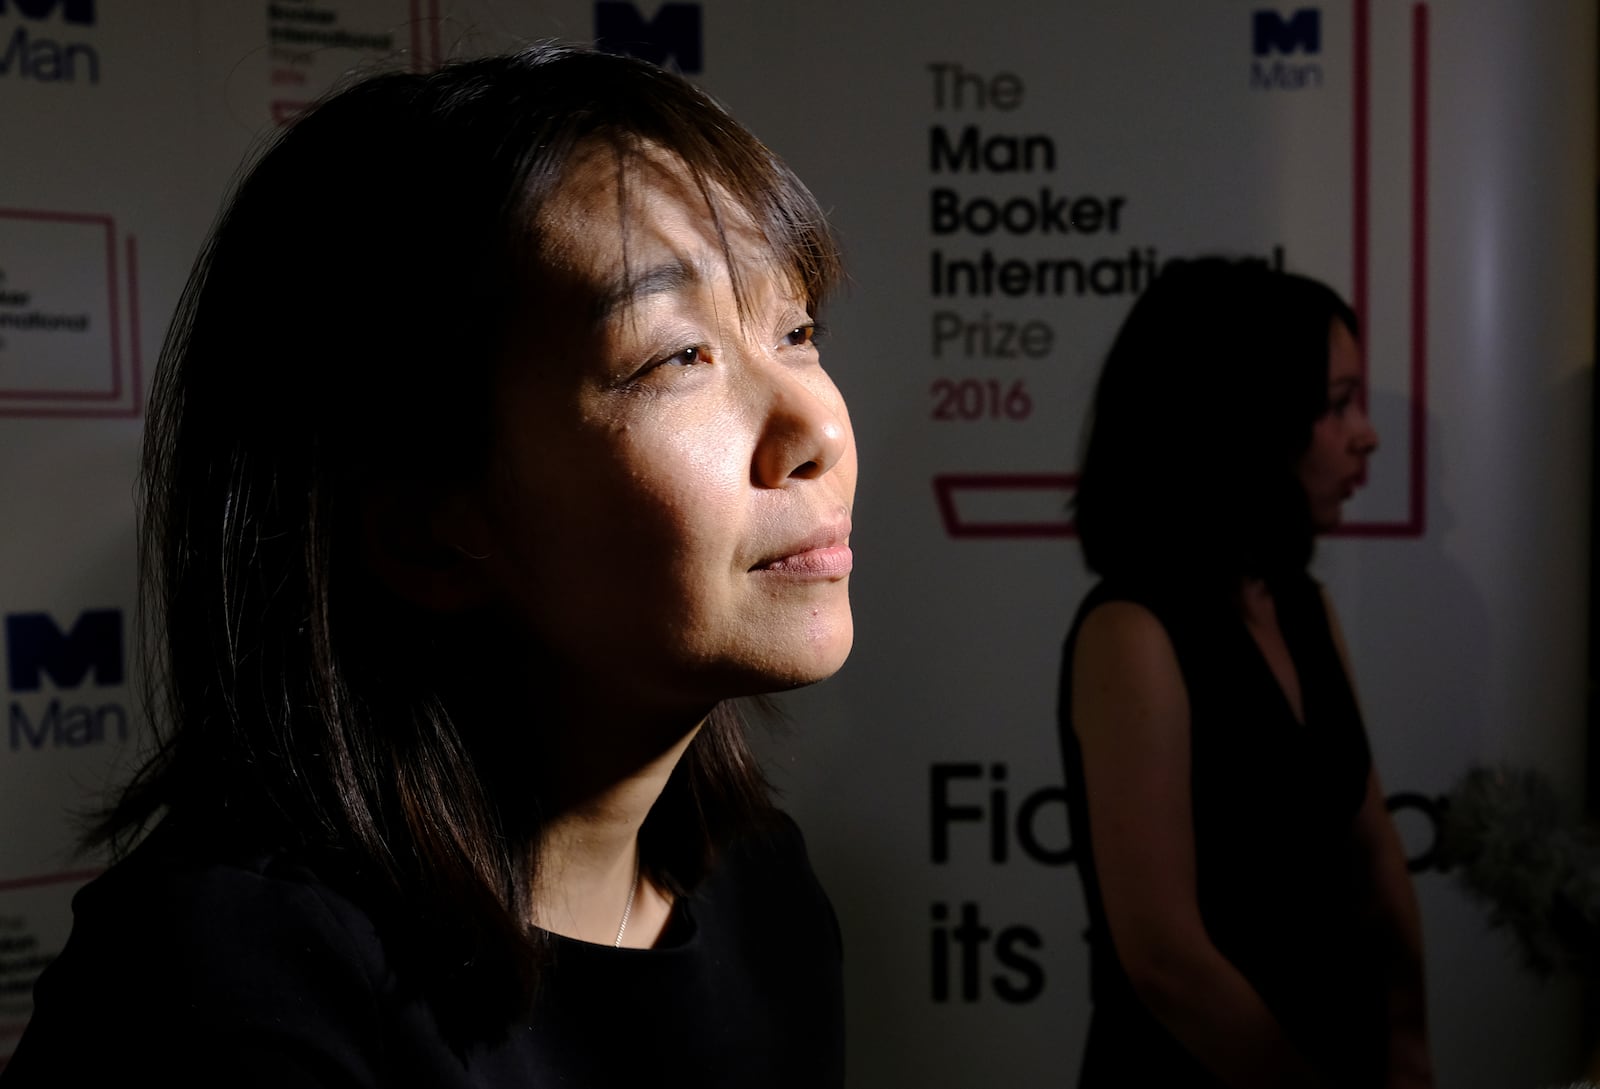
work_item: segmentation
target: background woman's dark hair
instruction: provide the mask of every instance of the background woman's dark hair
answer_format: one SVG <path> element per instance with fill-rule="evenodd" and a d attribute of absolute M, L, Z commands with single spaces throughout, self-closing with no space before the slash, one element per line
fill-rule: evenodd
<path fill-rule="evenodd" d="M 1243 576 L 1273 577 L 1305 566 L 1312 553 L 1313 525 L 1296 464 L 1310 442 L 1313 424 L 1327 409 L 1330 323 L 1337 319 L 1357 334 L 1356 314 L 1329 287 L 1311 279 L 1274 270 L 1261 261 L 1202 258 L 1169 263 L 1135 304 L 1113 343 L 1097 388 L 1075 504 L 1076 526 L 1088 566 L 1106 578 L 1226 592 Z"/>
<path fill-rule="evenodd" d="M 381 487 L 425 502 L 441 488 L 478 479 L 490 454 L 493 371 L 516 310 L 534 308 L 528 273 L 538 253 L 535 216 L 580 146 L 609 146 L 622 162 L 651 145 L 681 157 L 721 231 L 716 190 L 750 215 L 813 306 L 838 280 L 837 252 L 813 197 L 774 155 L 687 81 L 640 61 L 567 46 L 540 46 L 518 54 L 453 64 L 431 74 L 381 74 L 333 95 L 289 127 L 242 180 L 195 267 L 164 348 L 148 416 L 142 481 L 141 602 L 146 624 L 148 712 L 159 746 L 88 838 L 123 852 L 160 813 L 225 834 L 333 855 L 396 927 L 456 1030 L 501 1023 L 530 999 L 546 951 L 528 922 L 539 804 L 494 784 L 494 768 L 518 767 L 538 723 L 507 724 L 470 713 L 480 679 L 530 667 L 507 656 L 492 632 L 463 620 L 457 631 L 380 591 L 358 546 L 363 499 Z M 720 707 L 690 747 L 640 835 L 652 877 L 683 891 L 733 833 L 769 811 L 768 789 L 730 710 Z"/>

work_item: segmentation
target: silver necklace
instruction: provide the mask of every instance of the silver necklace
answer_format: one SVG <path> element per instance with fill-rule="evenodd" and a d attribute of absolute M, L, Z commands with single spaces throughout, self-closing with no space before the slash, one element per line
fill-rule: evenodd
<path fill-rule="evenodd" d="M 623 938 L 634 904 L 640 881 L 640 861 L 636 854 L 636 865 L 634 878 L 621 920 L 618 928 L 614 943 L 615 948 L 621 948 Z"/>

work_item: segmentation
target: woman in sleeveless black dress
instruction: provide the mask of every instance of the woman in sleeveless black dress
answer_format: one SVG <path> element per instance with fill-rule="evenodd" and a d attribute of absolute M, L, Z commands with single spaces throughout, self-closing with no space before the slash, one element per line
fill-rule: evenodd
<path fill-rule="evenodd" d="M 1418 917 L 1409 877 L 1372 763 L 1336 621 L 1325 594 L 1306 572 L 1315 533 L 1335 526 L 1378 441 L 1364 410 L 1355 314 L 1326 286 L 1254 263 L 1206 259 L 1172 264 L 1136 304 L 1112 348 L 1100 381 L 1077 499 L 1077 525 L 1088 563 L 1102 578 L 1081 606 L 1064 649 L 1060 709 L 1070 817 L 1090 917 L 1093 1011 L 1080 1082 L 1081 1086 L 1430 1086 Z"/>

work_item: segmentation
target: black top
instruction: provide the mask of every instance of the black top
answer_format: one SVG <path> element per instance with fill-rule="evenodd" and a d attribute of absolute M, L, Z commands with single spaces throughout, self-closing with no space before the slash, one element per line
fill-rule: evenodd
<path fill-rule="evenodd" d="M 1255 988 L 1287 1034 L 1309 1060 L 1352 1085 L 1380 1084 L 1386 1044 L 1385 988 L 1377 949 L 1362 921 L 1364 872 L 1353 824 L 1365 794 L 1371 759 L 1359 713 L 1334 642 L 1319 587 L 1305 575 L 1272 587 L 1278 621 L 1299 678 L 1306 721 L 1301 724 L 1235 606 L 1100 584 L 1083 602 L 1065 646 L 1059 708 L 1072 838 L 1090 917 L 1092 1017 L 1080 1085 L 1220 1085 L 1151 1015 L 1134 992 L 1110 941 L 1097 875 L 1116 861 L 1094 857 L 1081 753 L 1071 722 L 1071 670 L 1077 632 L 1091 611 L 1109 601 L 1129 599 L 1149 609 L 1163 625 L 1176 652 L 1190 708 L 1191 782 L 1198 906 L 1213 944 Z"/>
<path fill-rule="evenodd" d="M 556 937 L 553 966 L 540 980 L 540 998 L 527 1020 L 458 1056 L 445 1042 L 432 1009 L 399 973 L 373 916 L 293 855 L 274 851 L 223 861 L 199 859 L 160 833 L 74 897 L 74 928 L 65 949 L 36 984 L 34 1016 L 0 1080 L 6 1089 L 57 1085 L 560 1087 L 595 1089 L 656 1085 L 711 1087 L 830 1087 L 844 1084 L 841 952 L 836 919 L 810 868 L 798 828 L 785 816 L 773 828 L 726 851 L 700 888 L 678 902 L 668 946 L 650 949 L 617 949 Z"/>

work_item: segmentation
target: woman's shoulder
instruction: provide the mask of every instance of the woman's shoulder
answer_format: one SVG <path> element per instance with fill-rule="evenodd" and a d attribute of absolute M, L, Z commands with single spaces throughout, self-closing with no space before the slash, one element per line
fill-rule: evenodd
<path fill-rule="evenodd" d="M 285 940 L 300 941 L 313 932 L 325 942 L 350 951 L 378 943 L 376 931 L 365 911 L 345 891 L 352 877 L 309 851 L 257 842 L 228 842 L 217 837 L 195 835 L 168 822 L 157 829 L 125 857 L 80 890 L 73 901 L 74 931 L 91 937 L 136 927 L 165 942 L 168 955 L 211 955 L 224 947 L 238 945 L 242 954 Z"/>
<path fill-rule="evenodd" d="M 1074 700 L 1075 681 L 1093 677 L 1104 691 L 1118 689 L 1124 697 L 1148 702 L 1157 697 L 1175 707 L 1182 705 L 1192 685 L 1205 682 L 1236 648 L 1227 636 L 1229 620 L 1216 599 L 1179 588 L 1107 579 L 1094 586 L 1081 602 L 1063 647 L 1057 708 L 1065 724 Z"/>
<path fill-rule="evenodd" d="M 1077 644 L 1086 640 L 1093 643 L 1131 643 L 1137 646 L 1157 647 L 1172 640 L 1174 629 L 1182 624 L 1181 613 L 1170 595 L 1131 582 L 1103 580 L 1092 587 L 1079 604 L 1066 640 L 1069 659 Z"/>
<path fill-rule="evenodd" d="M 721 856 L 704 888 L 704 898 L 715 902 L 717 914 L 727 920 L 738 919 L 737 927 L 809 935 L 816 947 L 836 952 L 841 942 L 835 911 L 814 869 L 807 843 L 798 823 L 787 812 L 774 808 L 744 830 Z"/>
<path fill-rule="evenodd" d="M 167 1047 L 177 1048 L 166 1060 L 195 1077 L 204 1071 L 223 1080 L 243 1062 L 257 1061 L 286 1078 L 296 1075 L 303 1060 L 352 1075 L 376 1062 L 376 1039 L 367 1031 L 386 969 L 378 936 L 367 914 L 291 851 L 241 848 L 220 854 L 200 851 L 192 839 L 163 827 L 73 897 L 73 926 L 65 947 L 36 982 L 34 1015 L 7 1072 L 25 1085 L 27 1070 L 49 1073 L 55 1084 L 64 1070 L 91 1076 L 107 1061 L 138 1071 Z"/>
<path fill-rule="evenodd" d="M 780 865 L 796 863 L 808 866 L 808 852 L 804 835 L 797 821 L 787 811 L 774 806 L 755 819 L 734 838 L 732 853 L 754 861 Z"/>
<path fill-rule="evenodd" d="M 1179 639 L 1169 621 L 1146 601 L 1130 596 L 1092 594 L 1081 610 L 1065 648 L 1061 675 L 1060 710 L 1065 719 L 1075 717 L 1075 708 L 1111 705 L 1120 709 L 1110 720 L 1124 728 L 1127 710 L 1186 712 L 1184 658 L 1179 649 Z"/>
<path fill-rule="evenodd" d="M 822 896 L 821 887 L 813 869 L 807 843 L 798 823 L 791 815 L 774 807 L 745 827 L 723 851 L 713 870 L 712 879 L 722 884 L 753 888 L 786 886 Z"/>

